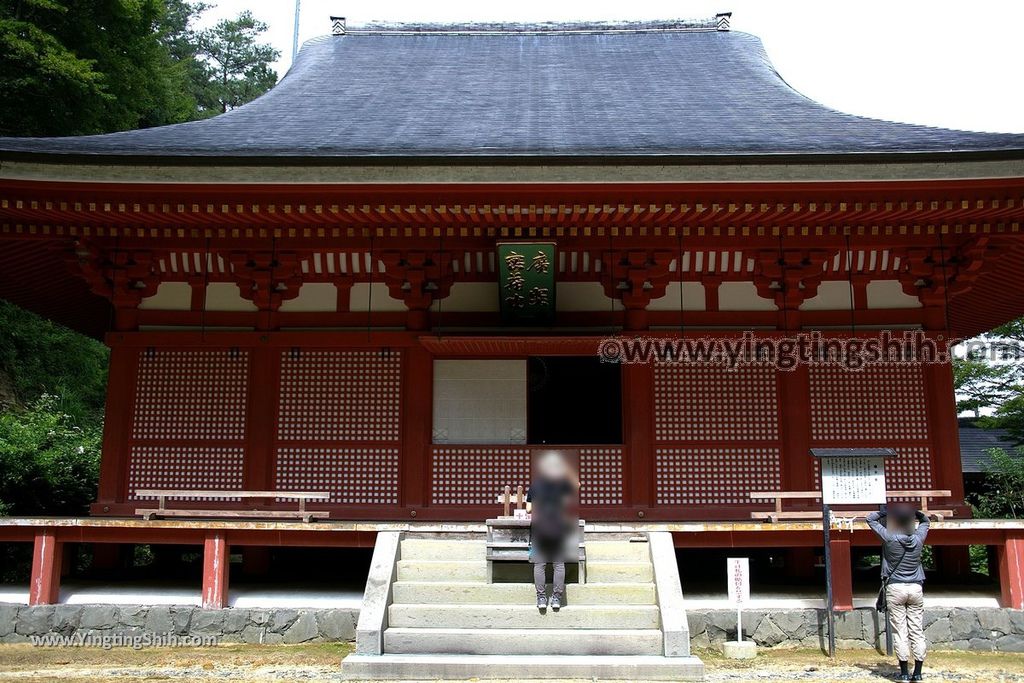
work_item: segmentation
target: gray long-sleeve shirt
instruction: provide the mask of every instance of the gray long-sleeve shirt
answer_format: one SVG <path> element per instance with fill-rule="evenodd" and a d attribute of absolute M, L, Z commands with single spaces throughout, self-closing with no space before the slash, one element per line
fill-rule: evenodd
<path fill-rule="evenodd" d="M 882 552 L 881 569 L 883 578 L 888 577 L 891 583 L 914 583 L 923 584 L 925 577 L 921 559 L 922 552 L 929 527 L 929 520 L 923 515 L 919 515 L 919 525 L 912 534 L 894 533 L 885 526 L 885 516 L 878 512 L 871 512 L 865 520 L 882 541 Z"/>

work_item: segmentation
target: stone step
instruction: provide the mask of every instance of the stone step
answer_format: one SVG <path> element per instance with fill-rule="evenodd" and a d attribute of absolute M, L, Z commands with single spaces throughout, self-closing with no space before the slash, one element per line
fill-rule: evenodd
<path fill-rule="evenodd" d="M 609 561 L 605 560 L 595 561 L 587 561 L 587 581 L 599 583 L 643 583 L 653 581 L 653 567 L 650 561 L 642 562 L 620 561 Z"/>
<path fill-rule="evenodd" d="M 399 581 L 393 584 L 393 603 L 400 604 L 533 604 L 535 600 L 534 584 L 524 583 L 449 583 L 418 581 Z M 600 583 L 570 584 L 566 588 L 567 604 L 656 605 L 656 591 L 653 583 Z"/>
<path fill-rule="evenodd" d="M 659 629 L 602 629 L 594 630 L 572 629 L 428 629 L 391 627 L 384 632 L 384 652 L 392 654 L 466 654 L 483 655 L 498 654 L 521 655 L 659 655 L 663 653 L 663 636 Z"/>
<path fill-rule="evenodd" d="M 342 662 L 342 678 L 353 680 L 447 680 L 492 679 L 520 680 L 525 679 L 595 679 L 641 681 L 647 680 L 698 681 L 703 680 L 704 664 L 696 657 L 561 655 L 451 655 L 407 654 L 363 655 L 351 654 Z"/>
<path fill-rule="evenodd" d="M 585 545 L 587 559 L 591 561 L 599 560 L 630 561 L 646 562 L 650 560 L 650 553 L 649 544 L 645 542 L 613 541 L 587 541 Z"/>
<path fill-rule="evenodd" d="M 481 560 L 398 560 L 398 581 L 473 582 L 482 583 L 486 581 L 486 561 Z"/>
<path fill-rule="evenodd" d="M 401 559 L 406 560 L 483 560 L 485 555 L 485 542 L 481 537 L 481 540 L 461 539 L 451 540 L 437 539 L 407 538 L 401 541 Z"/>
<path fill-rule="evenodd" d="M 389 607 L 388 627 L 433 629 L 444 628 L 469 629 L 475 628 L 486 629 L 654 629 L 660 627 L 659 609 L 655 605 L 578 605 L 568 606 L 557 612 L 549 609 L 542 613 L 533 605 L 456 605 L 434 604 L 394 604 Z"/>

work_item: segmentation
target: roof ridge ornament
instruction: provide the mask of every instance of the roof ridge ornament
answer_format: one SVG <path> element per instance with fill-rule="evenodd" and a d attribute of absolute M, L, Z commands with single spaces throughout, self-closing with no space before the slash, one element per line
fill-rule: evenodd
<path fill-rule="evenodd" d="M 722 31 L 730 31 L 731 29 L 730 25 L 732 12 L 717 13 L 715 17 L 717 21 L 717 30 Z"/>
<path fill-rule="evenodd" d="M 332 16 L 330 17 L 332 24 L 332 36 L 344 36 L 347 32 L 346 17 L 336 16 Z"/>

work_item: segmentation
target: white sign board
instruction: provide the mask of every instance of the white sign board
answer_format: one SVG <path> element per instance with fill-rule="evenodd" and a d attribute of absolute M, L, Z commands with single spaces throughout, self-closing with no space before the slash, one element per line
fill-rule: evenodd
<path fill-rule="evenodd" d="M 822 500 L 824 504 L 830 505 L 837 504 L 885 504 L 886 494 L 884 472 L 884 459 L 880 457 L 845 457 L 821 457 Z"/>
<path fill-rule="evenodd" d="M 749 558 L 727 558 L 728 586 L 728 596 L 729 602 L 734 604 L 738 607 L 743 604 L 749 602 L 750 594 Z"/>

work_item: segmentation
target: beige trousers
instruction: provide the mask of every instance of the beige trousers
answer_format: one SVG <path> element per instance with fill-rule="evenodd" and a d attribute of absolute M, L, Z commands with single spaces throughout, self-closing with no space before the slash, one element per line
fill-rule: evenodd
<path fill-rule="evenodd" d="M 923 590 L 921 584 L 897 583 L 889 583 L 887 590 L 887 601 L 890 627 L 892 631 L 895 654 L 900 661 L 924 661 L 927 649 L 923 626 L 923 615 L 924 611 Z"/>

